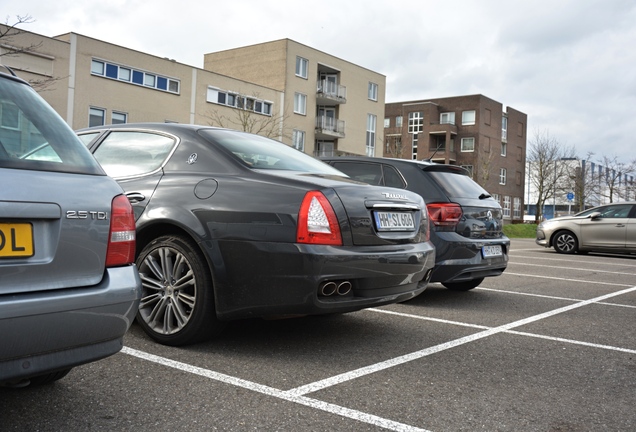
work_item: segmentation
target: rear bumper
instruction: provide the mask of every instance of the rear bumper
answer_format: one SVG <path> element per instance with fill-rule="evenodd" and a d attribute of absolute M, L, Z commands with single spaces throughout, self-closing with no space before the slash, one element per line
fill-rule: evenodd
<path fill-rule="evenodd" d="M 507 266 L 510 243 L 508 238 L 500 240 L 473 240 L 467 239 L 455 233 L 436 233 L 435 245 L 437 249 L 436 264 L 430 282 L 461 282 L 478 278 L 498 276 L 504 272 Z M 500 245 L 502 249 L 502 255 L 497 257 L 484 258 L 482 254 L 482 247 L 494 245 Z"/>
<path fill-rule="evenodd" d="M 214 274 L 215 296 L 218 317 L 225 320 L 254 317 L 340 313 L 409 300 L 425 290 L 435 259 L 434 247 L 431 242 L 377 247 L 341 247 L 261 242 L 245 242 L 230 241 L 218 243 L 225 265 L 215 267 Z M 345 281 L 351 283 L 351 290 L 345 295 L 324 296 L 319 294 L 320 285 L 326 282 L 339 283 Z"/>
<path fill-rule="evenodd" d="M 2 339 L 0 350 L 0 382 L 18 380 L 69 368 L 103 358 L 116 353 L 121 349 L 123 337 L 133 321 L 139 304 L 141 284 L 135 265 L 108 269 L 101 283 L 95 286 L 15 295 L 0 296 L 0 332 Z"/>

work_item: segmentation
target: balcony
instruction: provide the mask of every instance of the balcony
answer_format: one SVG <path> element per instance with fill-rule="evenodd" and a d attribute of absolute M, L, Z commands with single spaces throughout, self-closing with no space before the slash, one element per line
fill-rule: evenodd
<path fill-rule="evenodd" d="M 321 140 L 325 139 L 328 140 L 336 138 L 345 138 L 345 121 L 335 119 L 331 117 L 323 116 L 317 116 L 316 119 L 316 125 L 315 129 L 316 135 L 316 139 Z"/>
<path fill-rule="evenodd" d="M 346 103 L 346 87 L 327 80 L 320 80 L 317 84 L 317 105 L 327 105 L 342 104 Z"/>
<path fill-rule="evenodd" d="M 453 123 L 430 123 L 430 127 L 429 134 L 432 135 L 447 135 L 452 136 L 457 135 L 457 126 Z"/>

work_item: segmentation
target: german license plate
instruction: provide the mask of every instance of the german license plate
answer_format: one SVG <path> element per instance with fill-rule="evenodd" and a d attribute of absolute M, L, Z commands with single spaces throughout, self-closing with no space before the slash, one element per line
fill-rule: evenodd
<path fill-rule="evenodd" d="M 378 231 L 413 231 L 415 227 L 413 215 L 411 213 L 403 212 L 393 212 L 375 211 L 374 216 Z"/>
<path fill-rule="evenodd" d="M 502 256 L 503 254 L 501 245 L 491 245 L 489 246 L 483 246 L 482 249 L 482 256 L 485 258 L 495 257 Z"/>
<path fill-rule="evenodd" d="M 0 258 L 28 257 L 33 256 L 34 252 L 33 241 L 33 229 L 31 223 L 0 223 Z"/>

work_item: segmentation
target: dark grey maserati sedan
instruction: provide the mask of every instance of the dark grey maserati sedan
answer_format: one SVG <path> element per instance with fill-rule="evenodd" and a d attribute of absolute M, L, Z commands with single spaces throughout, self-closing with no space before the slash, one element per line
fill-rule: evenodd
<path fill-rule="evenodd" d="M 156 123 L 111 125 L 77 131 L 106 172 L 120 183 L 133 205 L 137 227 L 137 263 L 143 284 L 143 293 L 137 320 L 150 337 L 163 344 L 182 345 L 200 341 L 219 332 L 225 321 L 250 317 L 291 316 L 348 312 L 412 299 L 425 289 L 434 263 L 435 249 L 429 239 L 428 217 L 423 199 L 417 194 L 388 187 L 377 187 L 353 181 L 328 165 L 277 141 L 247 133 L 204 126 Z"/>

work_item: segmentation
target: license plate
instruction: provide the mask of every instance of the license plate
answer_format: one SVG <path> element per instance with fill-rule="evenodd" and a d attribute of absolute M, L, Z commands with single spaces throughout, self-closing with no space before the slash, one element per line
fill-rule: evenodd
<path fill-rule="evenodd" d="M 503 254 L 501 245 L 492 245 L 490 246 L 483 246 L 482 249 L 482 256 L 485 258 L 495 257 L 502 256 Z"/>
<path fill-rule="evenodd" d="M 393 212 L 375 211 L 374 216 L 378 231 L 413 231 L 415 227 L 413 216 L 411 213 L 401 212 Z"/>
<path fill-rule="evenodd" d="M 31 223 L 0 223 L 0 258 L 28 257 L 33 256 L 34 252 L 33 241 L 33 229 Z"/>

